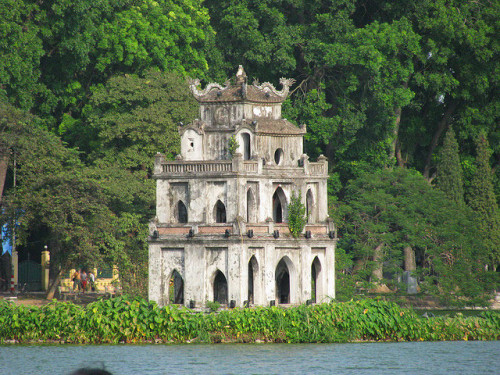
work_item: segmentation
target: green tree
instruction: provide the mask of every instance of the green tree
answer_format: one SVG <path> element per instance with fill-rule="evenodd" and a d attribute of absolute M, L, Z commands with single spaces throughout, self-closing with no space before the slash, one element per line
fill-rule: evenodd
<path fill-rule="evenodd" d="M 20 223 L 19 238 L 21 242 L 26 241 L 28 233 L 38 230 L 45 232 L 51 251 L 51 266 L 56 275 L 49 289 L 48 298 L 52 297 L 62 275 L 80 264 L 96 265 L 104 261 L 109 250 L 108 240 L 114 236 L 116 218 L 108 207 L 107 197 L 101 184 L 92 177 L 92 171 L 84 166 L 80 161 L 77 153 L 73 150 L 65 148 L 60 139 L 35 125 L 36 119 L 18 113 L 11 107 L 2 104 L 0 110 L 2 143 L 4 147 L 15 153 L 17 169 L 17 185 L 15 189 L 10 189 L 4 202 L 5 212 L 1 215 L 6 215 L 11 223 L 15 218 Z"/>
<path fill-rule="evenodd" d="M 304 228 L 307 221 L 306 213 L 306 209 L 302 201 L 301 194 L 300 191 L 297 195 L 293 192 L 290 199 L 290 203 L 288 207 L 288 225 L 290 232 L 294 238 L 298 238 L 302 232 Z"/>
<path fill-rule="evenodd" d="M 123 168 L 130 171 L 151 171 L 154 155 L 159 151 L 172 159 L 180 150 L 178 127 L 181 122 L 188 123 L 197 115 L 197 105 L 188 88 L 187 82 L 178 75 L 171 73 L 164 73 L 154 70 L 150 70 L 141 75 L 123 75 L 110 78 L 106 84 L 94 92 L 85 111 L 84 123 L 78 123 L 70 130 L 72 143 L 88 153 L 88 161 L 107 161 L 117 163 Z"/>
<path fill-rule="evenodd" d="M 71 122 L 80 119 L 81 113 L 93 91 L 113 75 L 141 73 L 152 67 L 185 75 L 203 76 L 208 68 L 204 53 L 206 40 L 213 32 L 209 24 L 209 17 L 200 0 L 83 0 L 76 2 L 61 0 L 40 2 L 30 0 L 7 1 L 0 4 L 0 50 L 2 57 L 0 64 L 0 94 L 8 95 L 9 101 L 26 110 L 31 110 L 45 122 L 45 126 L 62 135 Z"/>
<path fill-rule="evenodd" d="M 0 4 L 0 97 L 23 109 L 28 110 L 33 107 L 36 96 L 43 88 L 39 81 L 40 75 L 40 59 L 44 54 L 43 43 L 40 33 L 40 29 L 36 22 L 38 18 L 33 13 L 36 9 L 36 5 L 22 0 L 4 0 Z"/>
<path fill-rule="evenodd" d="M 464 205 L 463 173 L 459 155 L 459 147 L 452 127 L 450 127 L 447 132 L 443 142 L 443 145 L 439 154 L 439 160 L 437 166 L 437 187 L 445 193 L 449 199 L 454 200 L 457 204 Z"/>
<path fill-rule="evenodd" d="M 491 153 L 486 136 L 480 135 L 477 141 L 477 146 L 476 169 L 471 181 L 467 197 L 467 203 L 474 213 L 479 227 L 479 232 L 484 244 L 486 252 L 480 255 L 479 261 L 489 265 L 491 269 L 496 270 L 500 262 L 500 219 L 497 201 L 494 192 L 492 180 L 492 173 L 489 160 Z"/>
<path fill-rule="evenodd" d="M 94 92 L 89 104 L 84 111 L 84 118 L 82 122 L 75 122 L 66 134 L 67 138 L 71 137 L 71 142 L 84 151 L 85 159 L 95 172 L 93 178 L 100 182 L 109 200 L 108 205 L 117 217 L 117 231 L 112 258 L 113 264 L 118 265 L 124 289 L 144 295 L 147 289 L 147 223 L 154 216 L 155 204 L 155 181 L 151 179 L 154 157 L 158 151 L 172 159 L 179 151 L 179 140 L 178 127 L 180 123 L 188 123 L 197 115 L 197 105 L 188 88 L 186 81 L 177 74 L 148 70 L 142 75 L 124 75 L 113 77 L 102 87 Z"/>
<path fill-rule="evenodd" d="M 400 168 L 393 170 L 384 170 L 363 175 L 349 184 L 344 205 L 340 206 L 343 225 L 343 238 L 338 246 L 353 257 L 354 263 L 353 273 L 365 280 L 380 281 L 385 275 L 398 274 L 401 270 L 405 259 L 404 254 L 409 249 L 414 252 L 421 286 L 425 291 L 444 297 L 455 297 L 455 302 L 460 301 L 460 296 L 487 298 L 491 285 L 486 282 L 478 281 L 484 273 L 474 260 L 478 254 L 480 243 L 475 233 L 475 225 L 465 208 L 446 198 L 443 192 L 431 187 L 420 173 Z M 476 286 L 467 282 L 471 279 L 477 280 Z"/>

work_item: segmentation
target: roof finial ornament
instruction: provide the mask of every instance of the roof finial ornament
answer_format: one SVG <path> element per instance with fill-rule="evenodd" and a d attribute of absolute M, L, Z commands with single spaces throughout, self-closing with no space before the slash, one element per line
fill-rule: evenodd
<path fill-rule="evenodd" d="M 238 70 L 236 74 L 236 83 L 238 84 L 242 84 L 247 82 L 247 76 L 242 65 L 239 65 Z"/>

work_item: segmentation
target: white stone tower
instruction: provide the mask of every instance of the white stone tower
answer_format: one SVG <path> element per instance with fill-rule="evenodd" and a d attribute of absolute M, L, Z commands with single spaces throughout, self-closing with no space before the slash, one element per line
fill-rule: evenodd
<path fill-rule="evenodd" d="M 174 161 L 167 161 L 160 153 L 155 158 L 154 177 L 157 182 L 156 219 L 150 224 L 149 251 L 149 298 L 161 305 L 173 303 L 194 307 L 204 306 L 207 301 L 216 301 L 229 307 L 249 305 L 294 304 L 325 301 L 335 297 L 335 228 L 327 213 L 327 159 L 321 155 L 316 162 L 309 162 L 307 155 L 303 154 L 303 136 L 306 131 L 305 126 L 297 127 L 281 117 L 281 106 L 294 80 L 281 79 L 282 90 L 278 91 L 269 83 L 248 85 L 245 72 L 240 65 L 234 85 L 228 82 L 223 86 L 211 83 L 202 91 L 198 90 L 199 80 L 192 80 L 190 88 L 200 105 L 200 118 L 189 125 L 181 127 L 181 155 Z M 288 211 L 291 195 L 300 193 L 309 218 L 302 234 L 298 239 L 291 237 L 287 223 Z M 230 140 L 233 136 L 237 143 L 237 148 L 231 156 Z"/>

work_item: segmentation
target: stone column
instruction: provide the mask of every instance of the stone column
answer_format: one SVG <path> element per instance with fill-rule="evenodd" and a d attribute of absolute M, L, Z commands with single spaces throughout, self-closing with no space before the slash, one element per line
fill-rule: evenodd
<path fill-rule="evenodd" d="M 302 167 L 303 167 L 304 173 L 304 174 L 309 175 L 309 156 L 306 154 L 302 154 L 300 158 Z"/>
<path fill-rule="evenodd" d="M 162 162 L 166 161 L 165 160 L 165 157 L 159 152 L 157 152 L 156 156 L 155 154 L 154 169 L 154 174 L 160 174 L 163 172 L 162 167 Z"/>
<path fill-rule="evenodd" d="M 42 290 L 46 291 L 48 290 L 49 282 L 49 273 L 50 253 L 46 245 L 45 246 L 43 252 L 42 250 L 41 259 L 41 266 L 42 270 L 41 275 L 41 280 Z"/>
<path fill-rule="evenodd" d="M 243 157 L 241 153 L 235 153 L 232 159 L 232 171 L 235 172 L 241 172 L 243 168 Z"/>
<path fill-rule="evenodd" d="M 326 245 L 325 262 L 325 270 L 321 272 L 325 272 L 327 280 L 326 291 L 324 291 L 325 297 L 335 298 L 336 291 L 335 284 L 335 254 L 336 240 L 332 240 L 330 245 Z"/>

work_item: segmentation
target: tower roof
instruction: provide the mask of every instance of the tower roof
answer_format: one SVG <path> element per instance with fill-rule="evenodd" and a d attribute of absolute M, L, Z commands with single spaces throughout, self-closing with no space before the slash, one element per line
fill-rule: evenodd
<path fill-rule="evenodd" d="M 203 90 L 199 90 L 200 81 L 197 79 L 190 80 L 190 87 L 191 91 L 198 102 L 205 103 L 243 102 L 266 103 L 282 103 L 288 96 L 290 87 L 296 81 L 293 79 L 280 78 L 280 83 L 282 86 L 282 90 L 277 90 L 271 83 L 267 82 L 260 85 L 258 81 L 254 81 L 252 85 L 247 85 L 247 76 L 241 64 L 236 75 L 235 84 L 231 84 L 228 80 L 223 87 L 217 83 L 209 83 Z"/>

